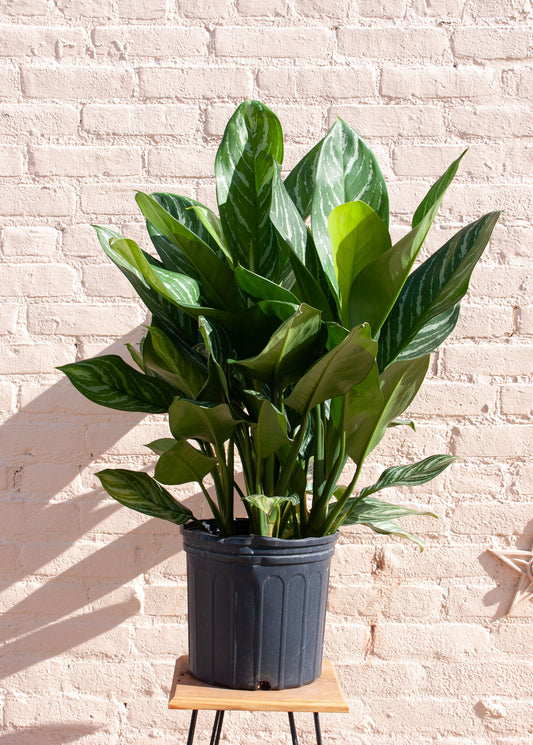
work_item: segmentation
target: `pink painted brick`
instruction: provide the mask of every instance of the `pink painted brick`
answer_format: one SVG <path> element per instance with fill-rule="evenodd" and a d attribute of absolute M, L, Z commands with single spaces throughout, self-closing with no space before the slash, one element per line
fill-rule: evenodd
<path fill-rule="evenodd" d="M 128 662 L 89 661 L 79 660 L 69 664 L 67 675 L 68 682 L 78 693 L 84 696 L 91 695 L 101 695 L 102 690 L 116 690 L 116 694 L 127 698 L 131 693 L 133 679 L 141 690 L 156 695 L 159 682 L 156 678 L 156 674 L 149 662 L 128 660 Z"/>
<path fill-rule="evenodd" d="M 166 624 L 158 621 L 157 626 L 143 627 L 139 627 L 135 629 L 135 647 L 139 654 L 151 658 L 156 657 L 160 659 L 171 655 L 174 661 L 182 652 L 187 647 L 187 623 L 174 622 Z"/>
<path fill-rule="evenodd" d="M 97 238 L 97 234 L 91 225 L 85 223 L 80 225 L 74 225 L 66 227 L 62 232 L 62 246 L 63 252 L 66 257 L 96 257 L 101 258 L 102 254 L 102 250 Z M 112 228 L 115 226 L 108 226 Z"/>
<path fill-rule="evenodd" d="M 530 512 L 528 503 L 512 502 L 504 496 L 500 502 L 492 502 L 462 503 L 453 512 L 451 520 L 451 528 L 454 533 L 459 534 L 477 536 L 491 535 L 504 536 L 515 535 L 526 541 L 529 537 L 533 537 L 533 526 L 531 526 Z"/>
<path fill-rule="evenodd" d="M 429 624 L 420 623 L 416 624 L 385 623 L 377 625 L 375 639 L 375 653 L 378 658 L 389 660 L 400 659 L 429 659 L 434 658 L 452 662 L 479 655 L 488 654 L 491 650 L 489 634 L 487 630 L 472 624 L 449 623 Z"/>
<path fill-rule="evenodd" d="M 0 442 L 4 456 L 20 459 L 25 456 L 44 461 L 57 462 L 85 456 L 83 445 L 83 433 L 78 425 L 70 424 L 50 424 L 50 422 L 45 422 L 41 424 L 34 423 L 28 424 L 11 424 L 0 428 Z M 54 348 L 49 344 L 48 351 L 48 363 L 46 367 L 36 370 L 28 365 L 24 371 L 49 372 L 55 361 Z"/>
<path fill-rule="evenodd" d="M 16 189 L 9 185 L 0 185 L 0 214 L 8 216 L 69 216 L 74 212 L 76 198 L 73 189 L 69 187 L 55 186 L 19 185 Z"/>
<path fill-rule="evenodd" d="M 4 265 L 2 271 L 2 285 L 0 289 L 0 295 L 7 297 L 25 297 L 29 298 L 55 296 L 61 297 L 74 294 L 74 290 L 77 283 L 77 274 L 75 270 L 64 265 L 48 263 L 44 264 L 20 264 Z"/>
<path fill-rule="evenodd" d="M 33 67 L 21 68 L 21 80 L 23 94 L 30 98 L 50 99 L 59 98 L 63 100 L 84 99 L 128 98 L 132 96 L 134 85 L 133 70 L 101 65 L 97 67 L 65 66 Z"/>
<path fill-rule="evenodd" d="M 165 18 L 168 10 L 168 0 L 147 0 L 139 3 L 134 0 L 117 0 L 118 15 L 122 18 L 140 20 L 152 20 Z"/>
<path fill-rule="evenodd" d="M 0 65 L 0 97 L 4 99 L 16 98 L 19 94 L 18 71 L 13 67 L 5 65 Z"/>
<path fill-rule="evenodd" d="M 325 58 L 329 47 L 330 37 L 327 29 L 323 28 L 284 27 L 272 28 L 244 28 L 218 27 L 215 32 L 215 52 L 220 57 L 256 57 L 267 56 L 271 58 Z"/>
<path fill-rule="evenodd" d="M 30 148 L 29 167 L 31 172 L 38 176 L 66 176 L 79 177 L 92 176 L 140 176 L 142 169 L 142 158 L 141 151 L 137 148 L 117 146 L 96 147 L 88 146 L 38 146 Z"/>
<path fill-rule="evenodd" d="M 527 265 L 530 259 L 530 246 L 533 239 L 533 229 L 529 226 L 514 225 L 506 226 L 502 223 L 491 239 L 491 249 L 492 255 L 498 258 L 503 262 L 511 266 L 517 265 L 521 272 L 525 272 L 522 265 Z"/>
<path fill-rule="evenodd" d="M 505 307 L 496 306 L 492 307 L 480 307 L 464 303 L 461 310 L 459 321 L 453 333 L 454 339 L 477 338 L 495 339 L 513 336 L 515 323 L 513 306 L 510 304 Z"/>
<path fill-rule="evenodd" d="M 238 13 L 244 16 L 258 17 L 265 16 L 286 16 L 288 9 L 288 0 L 237 0 L 237 7 Z"/>
<path fill-rule="evenodd" d="M 496 404 L 497 390 L 494 386 L 455 382 L 437 381 L 428 380 L 424 384 L 416 398 L 409 408 L 409 413 L 413 416 L 425 416 L 430 417 L 435 416 L 444 417 L 473 416 L 495 411 Z"/>
<path fill-rule="evenodd" d="M 227 16 L 230 10 L 231 4 L 230 0 L 205 0 L 199 4 L 196 0 L 180 0 L 178 7 L 180 14 L 187 18 L 223 18 Z"/>
<path fill-rule="evenodd" d="M 107 298 L 113 297 L 122 298 L 137 298 L 136 292 L 123 274 L 116 268 L 109 264 L 104 265 L 88 265 L 83 268 L 83 277 L 82 284 L 87 296 Z"/>
<path fill-rule="evenodd" d="M 249 96 L 252 90 L 252 76 L 248 69 L 234 67 L 168 68 L 144 67 L 139 68 L 139 87 L 140 95 L 149 98 L 179 98 L 222 97 L 243 98 Z"/>
<path fill-rule="evenodd" d="M 28 56 L 34 58 L 84 58 L 87 43 L 85 32 L 81 29 L 75 29 L 67 27 L 52 27 L 17 25 L 18 26 L 0 25 L 0 57 L 8 57 L 15 58 Z"/>
<path fill-rule="evenodd" d="M 461 17 L 464 8 L 467 0 L 426 0 L 425 5 L 425 11 L 428 16 L 433 17 Z"/>
<path fill-rule="evenodd" d="M 286 98 L 289 95 L 302 99 L 330 98 L 333 90 L 336 99 L 374 96 L 377 92 L 377 78 L 376 71 L 369 67 L 329 67 L 299 68 L 265 68 L 258 70 L 257 85 L 262 95 Z"/>
<path fill-rule="evenodd" d="M 67 18 L 97 18 L 101 20 L 105 18 L 112 18 L 114 13 L 112 0 L 58 0 L 57 6 L 59 11 Z"/>
<path fill-rule="evenodd" d="M 4 228 L 2 236 L 2 251 L 5 256 L 19 256 L 50 257 L 55 253 L 59 234 L 54 228 L 26 226 L 28 227 L 13 226 Z"/>
<path fill-rule="evenodd" d="M 73 336 L 83 335 L 118 336 L 126 333 L 136 326 L 144 318 L 140 306 L 129 304 L 98 305 L 85 303 L 81 306 L 74 303 L 66 304 L 58 303 L 37 306 L 33 305 L 28 308 L 28 328 L 31 333 Z"/>
<path fill-rule="evenodd" d="M 0 334 L 14 334 L 17 329 L 17 324 L 19 316 L 22 315 L 23 309 L 19 304 L 2 302 L 0 306 Z"/>
<path fill-rule="evenodd" d="M 68 721 L 77 724 L 78 728 L 86 718 L 81 715 L 79 697 L 75 695 L 58 694 L 52 701 L 48 696 L 36 694 L 32 699 L 27 701 L 11 698 L 6 703 L 5 709 L 6 725 L 15 725 L 19 728 L 29 727 L 37 725 L 43 727 L 52 724 L 60 730 L 63 722 Z M 113 704 L 102 699 L 92 702 L 90 721 L 96 730 L 98 725 L 105 727 L 107 723 L 114 718 Z M 65 635 L 64 641 L 65 645 L 69 643 L 69 636 Z"/>
<path fill-rule="evenodd" d="M 153 187 L 144 185 L 135 186 L 130 184 L 117 183 L 99 184 L 93 184 L 82 187 L 81 200 L 82 211 L 88 214 L 107 215 L 139 215 L 139 209 L 135 200 L 135 192 L 139 189 L 145 191 L 171 191 L 188 196 L 193 196 L 191 187 L 187 185 L 175 184 L 167 187 L 163 184 L 157 184 Z"/>
<path fill-rule="evenodd" d="M 533 413 L 533 384 L 518 384 L 504 386 L 501 393 L 502 411 L 504 414 L 508 414 L 522 416 L 531 416 Z"/>
<path fill-rule="evenodd" d="M 331 0 L 327 3 L 321 3 L 320 0 L 295 0 L 295 9 L 298 14 L 307 17 L 317 17 L 322 18 L 326 17 L 341 18 L 346 18 L 347 16 L 350 3 L 349 0 Z"/>
<path fill-rule="evenodd" d="M 408 176 L 439 177 L 461 153 L 463 149 L 461 145 L 443 145 L 429 144 L 425 145 L 408 144 L 395 146 L 393 150 L 392 161 L 395 175 Z M 474 143 L 470 145 L 459 166 L 459 176 L 464 177 L 468 176 L 477 178 L 492 177 L 502 172 L 502 165 L 500 161 L 504 158 L 503 151 L 492 145 L 488 146 Z"/>
<path fill-rule="evenodd" d="M 516 299 L 517 302 L 526 297 L 531 287 L 531 281 L 527 272 L 521 267 L 488 266 L 482 264 L 477 266 L 472 276 L 469 292 L 470 297 L 481 297 L 505 299 Z M 496 242 L 503 231 L 503 242 L 509 236 L 498 226 L 492 239 L 489 249 L 492 256 L 493 252 L 492 241 Z M 515 228 L 518 233 L 518 239 L 527 237 L 520 233 L 519 229 Z"/>
<path fill-rule="evenodd" d="M 439 619 L 443 598 L 443 589 L 435 586 L 413 585 L 404 584 L 397 587 L 375 587 L 370 588 L 350 583 L 349 587 L 333 584 L 330 588 L 329 601 L 332 612 L 345 617 L 378 617 L 393 618 L 397 617 L 410 618 Z"/>
<path fill-rule="evenodd" d="M 498 625 L 493 625 L 491 629 L 491 637 L 495 646 L 500 650 L 505 653 L 525 659 L 529 658 L 533 652 L 533 636 L 531 633 L 531 620 L 525 622 L 510 617 L 505 619 L 505 623 L 500 622 Z"/>
<path fill-rule="evenodd" d="M 373 704 L 371 713 L 373 725 L 380 730 L 385 731 L 393 720 L 395 732 L 410 739 L 413 732 L 417 732 L 417 739 L 421 742 L 428 737 L 432 737 L 433 733 L 445 730 L 451 720 L 458 731 L 468 732 L 472 725 L 473 715 L 471 702 L 460 699 L 442 699 L 434 697 L 424 698 L 419 694 L 415 696 L 378 698 Z M 447 740 L 442 740 L 443 745 L 473 745 L 473 741 L 464 740 L 460 743 Z"/>
<path fill-rule="evenodd" d="M 447 36 L 444 30 L 428 28 L 357 28 L 341 28 L 338 33 L 338 49 L 340 54 L 349 57 L 380 60 L 391 59 L 404 61 L 411 58 L 422 59 L 426 61 L 439 62 L 452 60 Z"/>
<path fill-rule="evenodd" d="M 330 123 L 333 124 L 335 116 L 339 116 L 349 123 L 362 137 L 385 137 L 390 138 L 400 136 L 407 131 L 413 136 L 432 137 L 445 134 L 445 126 L 442 110 L 435 106 L 401 105 L 395 106 L 383 105 L 370 105 L 350 106 L 336 105 L 330 117 Z"/>
<path fill-rule="evenodd" d="M 0 3 L 0 13 L 6 15 L 17 16 L 38 17 L 47 16 L 49 12 L 49 5 L 47 0 L 3 0 Z"/>
<path fill-rule="evenodd" d="M 188 137 L 195 131 L 198 121 L 198 111 L 196 107 L 176 104 L 146 104 L 140 105 L 105 105 L 91 104 L 84 106 L 82 114 L 82 127 L 86 132 L 103 135 L 111 134 L 144 136 L 171 135 L 183 138 L 184 134 Z"/>
<path fill-rule="evenodd" d="M 441 351 L 443 368 L 445 374 L 456 376 L 464 374 L 465 370 L 472 370 L 473 366 L 478 375 L 499 376 L 503 377 L 525 375 L 533 368 L 533 347 L 527 345 L 496 343 L 485 343 L 479 344 L 474 347 L 470 344 L 462 344 L 449 345 Z"/>
<path fill-rule="evenodd" d="M 73 107 L 66 105 L 6 104 L 0 104 L 0 135 L 20 136 L 25 135 L 39 136 L 76 134 L 79 124 L 79 112 Z"/>
<path fill-rule="evenodd" d="M 452 46 L 455 56 L 472 59 L 477 61 L 502 59 L 506 60 L 527 58 L 531 53 L 533 46 L 531 35 L 527 28 L 501 28 L 493 27 L 490 32 L 490 44 L 487 44 L 487 32 L 485 28 L 463 26 L 454 32 L 452 39 Z"/>
<path fill-rule="evenodd" d="M 504 74 L 504 79 L 506 91 L 511 95 L 521 100 L 533 98 L 533 70 L 529 69 L 514 69 L 505 73 Z"/>
<path fill-rule="evenodd" d="M 179 609 L 180 594 L 182 596 L 186 591 L 186 587 L 181 587 L 175 583 L 171 585 L 150 585 L 144 589 L 144 611 L 150 616 L 176 616 Z"/>
<path fill-rule="evenodd" d="M 533 124 L 527 108 L 500 105 L 502 106 L 479 106 L 474 109 L 457 106 L 452 107 L 449 112 L 451 129 L 461 135 L 465 135 L 497 137 L 524 137 L 533 135 Z"/>
<path fill-rule="evenodd" d="M 487 19 L 499 18 L 508 22 L 512 19 L 519 18 L 527 13 L 527 6 L 524 0 L 477 0 L 472 9 L 474 17 Z"/>
<path fill-rule="evenodd" d="M 11 413 L 14 411 L 16 404 L 16 387 L 11 383 L 2 381 L 0 384 L 0 411 Z"/>
<path fill-rule="evenodd" d="M 312 138 L 315 140 L 324 135 L 324 115 L 323 108 L 318 106 L 308 106 L 304 108 L 286 105 L 277 105 L 274 110 L 281 123 L 285 137 L 303 139 Z M 206 120 L 206 130 L 209 135 L 220 137 L 223 133 L 229 117 L 233 112 L 235 107 L 227 104 L 212 104 L 208 110 Z"/>
<path fill-rule="evenodd" d="M 515 458 L 528 457 L 533 447 L 533 425 L 523 424 L 503 424 L 499 423 L 494 425 L 486 424 L 477 426 L 471 425 L 466 425 L 459 427 L 454 439 L 454 452 L 458 455 L 466 457 L 499 458 Z"/>
<path fill-rule="evenodd" d="M 191 178 L 198 177 L 213 177 L 216 150 L 212 148 L 193 146 L 181 146 L 169 148 L 153 148 L 148 153 L 148 172 L 150 176 L 177 177 L 187 177 Z"/>
<path fill-rule="evenodd" d="M 519 324 L 519 331 L 521 335 L 526 335 L 531 336 L 533 333 L 533 308 L 532 304 L 522 308 L 520 313 Z"/>
<path fill-rule="evenodd" d="M 169 436 L 168 425 L 162 421 L 152 422 L 143 421 L 133 429 L 126 431 L 122 425 L 97 423 L 86 428 L 85 437 L 86 446 L 90 452 L 99 452 L 102 438 L 113 444 L 108 447 L 108 453 L 112 455 L 138 455 L 149 456 L 150 451 L 146 448 L 146 444 L 156 439 Z M 191 484 L 193 491 L 199 491 L 199 488 L 195 489 Z"/>
<path fill-rule="evenodd" d="M 24 164 L 23 156 L 23 152 L 20 147 L 4 145 L 0 153 L 0 176 L 10 177 L 17 176 L 22 176 Z"/>
<path fill-rule="evenodd" d="M 427 67 L 425 68 L 386 68 L 382 70 L 380 91 L 383 96 L 394 98 L 407 98 L 438 99 L 461 98 L 493 100 L 499 84 L 493 71 L 470 68 Z"/>
<path fill-rule="evenodd" d="M 360 0 L 357 4 L 357 10 L 361 16 L 373 18 L 379 17 L 395 19 L 400 19 L 404 17 L 408 0 Z"/>
<path fill-rule="evenodd" d="M 180 59 L 184 57 L 207 56 L 210 35 L 205 29 L 192 27 L 186 28 L 167 26 L 163 27 L 133 26 L 108 26 L 95 28 L 93 32 L 93 42 L 97 54 L 117 59 L 125 59 L 143 57 L 149 57 L 157 59 Z"/>

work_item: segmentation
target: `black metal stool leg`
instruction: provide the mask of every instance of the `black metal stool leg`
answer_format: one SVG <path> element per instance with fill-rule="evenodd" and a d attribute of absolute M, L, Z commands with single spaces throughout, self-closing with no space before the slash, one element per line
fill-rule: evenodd
<path fill-rule="evenodd" d="M 224 710 L 217 710 L 213 727 L 210 745 L 219 745 L 219 742 L 221 734 L 222 725 L 224 717 Z"/>
<path fill-rule="evenodd" d="M 318 712 L 314 712 L 314 720 L 316 737 L 316 741 L 317 745 L 322 745 L 322 741 L 319 716 Z"/>
<path fill-rule="evenodd" d="M 193 743 L 196 724 L 198 714 L 198 710 L 192 710 L 191 718 L 189 730 L 187 742 L 187 745 L 192 745 Z"/>
<path fill-rule="evenodd" d="M 292 745 L 298 745 L 297 735 L 296 730 L 294 718 L 294 713 L 292 712 L 288 712 L 289 721 L 292 740 Z"/>

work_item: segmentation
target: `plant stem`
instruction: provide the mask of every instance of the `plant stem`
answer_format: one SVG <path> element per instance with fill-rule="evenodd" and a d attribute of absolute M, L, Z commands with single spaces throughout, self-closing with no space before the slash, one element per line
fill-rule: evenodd
<path fill-rule="evenodd" d="M 363 459 L 361 459 L 357 466 L 355 473 L 353 477 L 341 496 L 337 501 L 330 511 L 324 523 L 324 536 L 333 531 L 332 528 L 335 524 L 336 529 L 340 525 L 342 521 L 337 521 L 347 501 L 353 492 L 359 476 L 363 463 Z"/>
<path fill-rule="evenodd" d="M 279 496 L 285 496 L 285 492 L 286 492 L 303 439 L 309 415 L 309 411 L 306 411 L 302 419 L 299 431 L 292 443 L 290 449 L 287 459 L 281 470 L 279 478 L 275 488 L 275 494 Z"/>

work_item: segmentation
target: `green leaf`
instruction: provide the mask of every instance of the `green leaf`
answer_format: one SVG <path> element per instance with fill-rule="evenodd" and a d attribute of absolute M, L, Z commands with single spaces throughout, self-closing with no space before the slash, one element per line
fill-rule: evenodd
<path fill-rule="evenodd" d="M 187 439 L 198 439 L 219 445 L 227 440 L 241 421 L 233 418 L 229 405 L 224 403 L 213 406 L 183 399 L 176 398 L 169 409 L 169 424 L 171 432 L 176 440 Z"/>
<path fill-rule="evenodd" d="M 354 280 L 366 266 L 391 248 L 391 241 L 387 227 L 383 221 L 372 208 L 362 201 L 355 201 L 338 206 L 329 214 L 328 227 L 333 253 L 334 268 L 338 283 L 341 306 L 341 319 L 344 326 L 351 328 L 354 324 L 352 318 L 358 319 L 357 307 L 351 312 L 351 303 L 356 303 L 358 298 L 350 293 Z"/>
<path fill-rule="evenodd" d="M 416 227 L 431 210 L 432 212 L 435 203 L 440 202 L 442 196 L 455 176 L 458 169 L 459 165 L 467 150 L 464 150 L 460 156 L 455 160 L 447 170 L 431 187 L 416 210 L 412 220 L 412 228 Z"/>
<path fill-rule="evenodd" d="M 254 357 L 242 360 L 236 360 L 232 362 L 236 369 L 251 377 L 267 382 L 272 388 L 280 391 L 299 377 L 316 356 L 316 350 L 321 328 L 320 311 L 305 305 L 301 305 L 298 311 L 279 327 L 263 350 Z"/>
<path fill-rule="evenodd" d="M 365 379 L 374 365 L 377 348 L 377 343 L 371 339 L 369 325 L 363 325 L 352 330 L 340 343 L 324 356 L 307 372 L 299 379 L 285 403 L 292 408 L 302 414 L 309 411 L 322 402 L 347 393 L 351 388 Z"/>
<path fill-rule="evenodd" d="M 230 252 L 225 244 L 225 240 L 220 219 L 212 210 L 202 205 L 193 205 L 190 209 L 194 211 L 202 224 L 215 243 L 227 259 L 232 266 L 233 262 Z"/>
<path fill-rule="evenodd" d="M 333 288 L 337 285 L 332 256 L 331 245 L 328 230 L 328 219 L 331 212 L 335 207 L 350 201 L 360 200 L 370 205 L 388 227 L 389 220 L 388 197 L 384 180 L 374 155 L 348 124 L 338 119 L 325 137 L 316 162 L 315 187 L 312 199 L 311 216 L 312 233 L 322 265 Z"/>
<path fill-rule="evenodd" d="M 176 380 L 180 391 L 187 397 L 192 399 L 196 398 L 206 381 L 207 375 L 206 376 L 205 366 L 201 368 L 195 364 L 175 346 L 169 338 L 162 330 L 152 326 L 149 329 L 149 337 L 154 351 L 158 359 L 164 368 L 172 373 Z"/>
<path fill-rule="evenodd" d="M 360 398 L 349 400 L 346 421 L 347 438 L 346 451 L 355 463 L 360 464 L 371 450 L 380 442 L 386 431 L 389 423 L 399 417 L 413 400 L 425 377 L 429 363 L 429 355 L 412 361 L 394 363 L 382 373 L 379 379 L 379 388 L 376 387 L 377 377 L 377 367 L 371 372 L 373 383 Z"/>
<path fill-rule="evenodd" d="M 272 199 L 270 209 L 270 219 L 276 230 L 279 237 L 298 258 L 300 262 L 304 262 L 307 240 L 307 228 L 304 221 L 290 197 L 281 179 L 281 166 L 275 163 L 272 185 Z"/>
<path fill-rule="evenodd" d="M 174 441 L 173 446 L 162 453 L 155 467 L 155 478 L 161 483 L 169 485 L 177 485 L 192 482 L 201 483 L 203 478 L 214 468 L 217 462 L 217 458 L 207 456 L 198 450 L 185 440 Z"/>
<path fill-rule="evenodd" d="M 385 470 L 374 485 L 366 487 L 360 493 L 359 498 L 366 497 L 385 488 L 408 486 L 414 486 L 426 483 L 430 481 L 439 475 L 450 465 L 459 458 L 445 454 L 441 455 L 434 455 L 416 463 L 391 467 Z"/>
<path fill-rule="evenodd" d="M 171 242 L 180 248 L 194 267 L 201 280 L 202 293 L 208 303 L 219 309 L 238 310 L 240 306 L 239 297 L 237 292 L 232 268 L 207 244 L 185 226 L 179 222 L 152 197 L 139 191 L 136 195 L 136 201 L 147 220 Z"/>
<path fill-rule="evenodd" d="M 79 392 L 94 403 L 107 407 L 124 411 L 148 413 L 166 413 L 175 395 L 173 388 L 164 381 L 148 377 L 131 367 L 117 355 L 106 355 L 65 365 L 58 368 L 66 375 Z"/>
<path fill-rule="evenodd" d="M 272 300 L 299 305 L 299 300 L 294 294 L 285 288 L 239 265 L 235 268 L 235 276 L 239 287 L 243 290 L 250 296 L 259 300 Z"/>
<path fill-rule="evenodd" d="M 435 349 L 448 335 L 454 327 L 459 313 L 458 303 L 467 291 L 471 274 L 486 246 L 500 214 L 494 211 L 462 229 L 409 276 L 382 330 L 380 337 L 379 365 L 383 369 L 395 359 L 410 359 Z"/>
<path fill-rule="evenodd" d="M 418 515 L 436 517 L 433 513 L 426 511 L 419 511 L 384 502 L 371 497 L 355 498 L 348 500 L 346 516 L 343 521 L 343 525 L 363 524 L 380 534 L 393 534 L 410 540 L 416 543 L 423 549 L 424 545 L 423 541 L 405 530 L 394 522 L 395 518 L 403 517 L 409 515 Z"/>
<path fill-rule="evenodd" d="M 287 420 L 284 414 L 280 411 L 268 400 L 262 400 L 260 406 L 257 424 L 253 429 L 253 435 L 254 445 L 258 461 L 268 457 L 275 452 L 286 445 L 290 444 L 290 440 L 287 434 Z"/>
<path fill-rule="evenodd" d="M 176 441 L 174 438 L 162 438 L 155 440 L 145 446 L 151 450 L 158 455 L 160 455 L 168 450 L 173 447 Z"/>
<path fill-rule="evenodd" d="M 303 219 L 307 218 L 310 215 L 312 200 L 315 188 L 317 164 L 324 140 L 322 139 L 302 158 L 287 177 L 284 183 L 285 188 L 288 195 Z"/>
<path fill-rule="evenodd" d="M 182 524 L 195 519 L 191 511 L 173 498 L 171 494 L 158 484 L 148 474 L 124 469 L 106 469 L 96 474 L 107 493 L 121 504 L 143 514 L 167 520 L 178 525 Z"/>
<path fill-rule="evenodd" d="M 281 163 L 283 158 L 283 136 L 279 120 L 267 107 L 256 101 L 245 101 L 237 109 L 227 124 L 215 161 L 216 187 L 221 222 L 228 246 L 235 262 L 267 278 L 278 281 L 283 274 L 285 257 L 280 254 L 275 233 L 269 218 L 274 167 L 274 160 Z"/>
<path fill-rule="evenodd" d="M 289 505 L 297 506 L 300 501 L 298 496 L 294 494 L 282 497 L 277 496 L 269 497 L 262 495 L 252 495 L 244 497 L 244 501 L 253 508 L 252 513 L 256 510 L 263 514 L 266 518 L 267 524 L 266 531 L 261 530 L 264 521 L 259 520 L 253 520 L 255 534 L 272 536 L 274 532 L 274 527 L 280 520 L 282 511 Z"/>
<path fill-rule="evenodd" d="M 431 188 L 422 203 L 423 207 L 420 212 L 420 217 L 411 231 L 387 251 L 365 266 L 352 284 L 350 301 L 351 319 L 353 323 L 367 321 L 371 326 L 374 337 L 376 337 L 395 303 L 405 283 L 440 206 L 444 194 L 454 177 L 461 158 L 458 158 Z"/>

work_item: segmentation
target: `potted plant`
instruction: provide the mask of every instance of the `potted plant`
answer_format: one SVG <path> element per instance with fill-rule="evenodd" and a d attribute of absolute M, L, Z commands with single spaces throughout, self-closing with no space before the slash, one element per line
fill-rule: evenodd
<path fill-rule="evenodd" d="M 191 672 L 201 679 L 239 688 L 288 687 L 311 682 L 320 672 L 329 563 L 339 527 L 363 523 L 375 531 L 420 541 L 397 524 L 396 519 L 415 511 L 376 499 L 376 492 L 396 486 L 422 484 L 439 475 L 455 458 L 439 453 L 416 463 L 390 466 L 373 485 L 358 486 L 364 460 L 391 427 L 413 424 L 400 418 L 415 397 L 426 375 L 431 354 L 454 328 L 470 276 L 490 237 L 499 213 L 487 214 L 464 228 L 413 271 L 419 252 L 462 156 L 432 186 L 416 210 L 409 230 L 396 244 L 390 241 L 388 191 L 374 155 L 348 124 L 339 119 L 284 180 L 281 174 L 283 139 L 279 119 L 259 101 L 245 101 L 230 118 L 216 156 L 215 171 L 219 215 L 192 199 L 167 193 L 136 194 L 155 253 L 109 229 L 95 226 L 103 250 L 128 278 L 152 315 L 140 347 L 129 348 L 135 367 L 112 354 L 60 367 L 80 392 L 94 402 L 115 409 L 168 415 L 170 436 L 147 445 L 158 456 L 154 475 L 122 469 L 106 469 L 97 474 L 108 495 L 137 511 L 180 524 L 188 557 L 190 658 Z M 164 487 L 197 481 L 212 512 L 212 521 L 199 520 Z M 235 520 L 234 499 L 242 500 L 248 519 Z M 347 485 L 341 477 L 349 460 L 354 472 Z"/>

